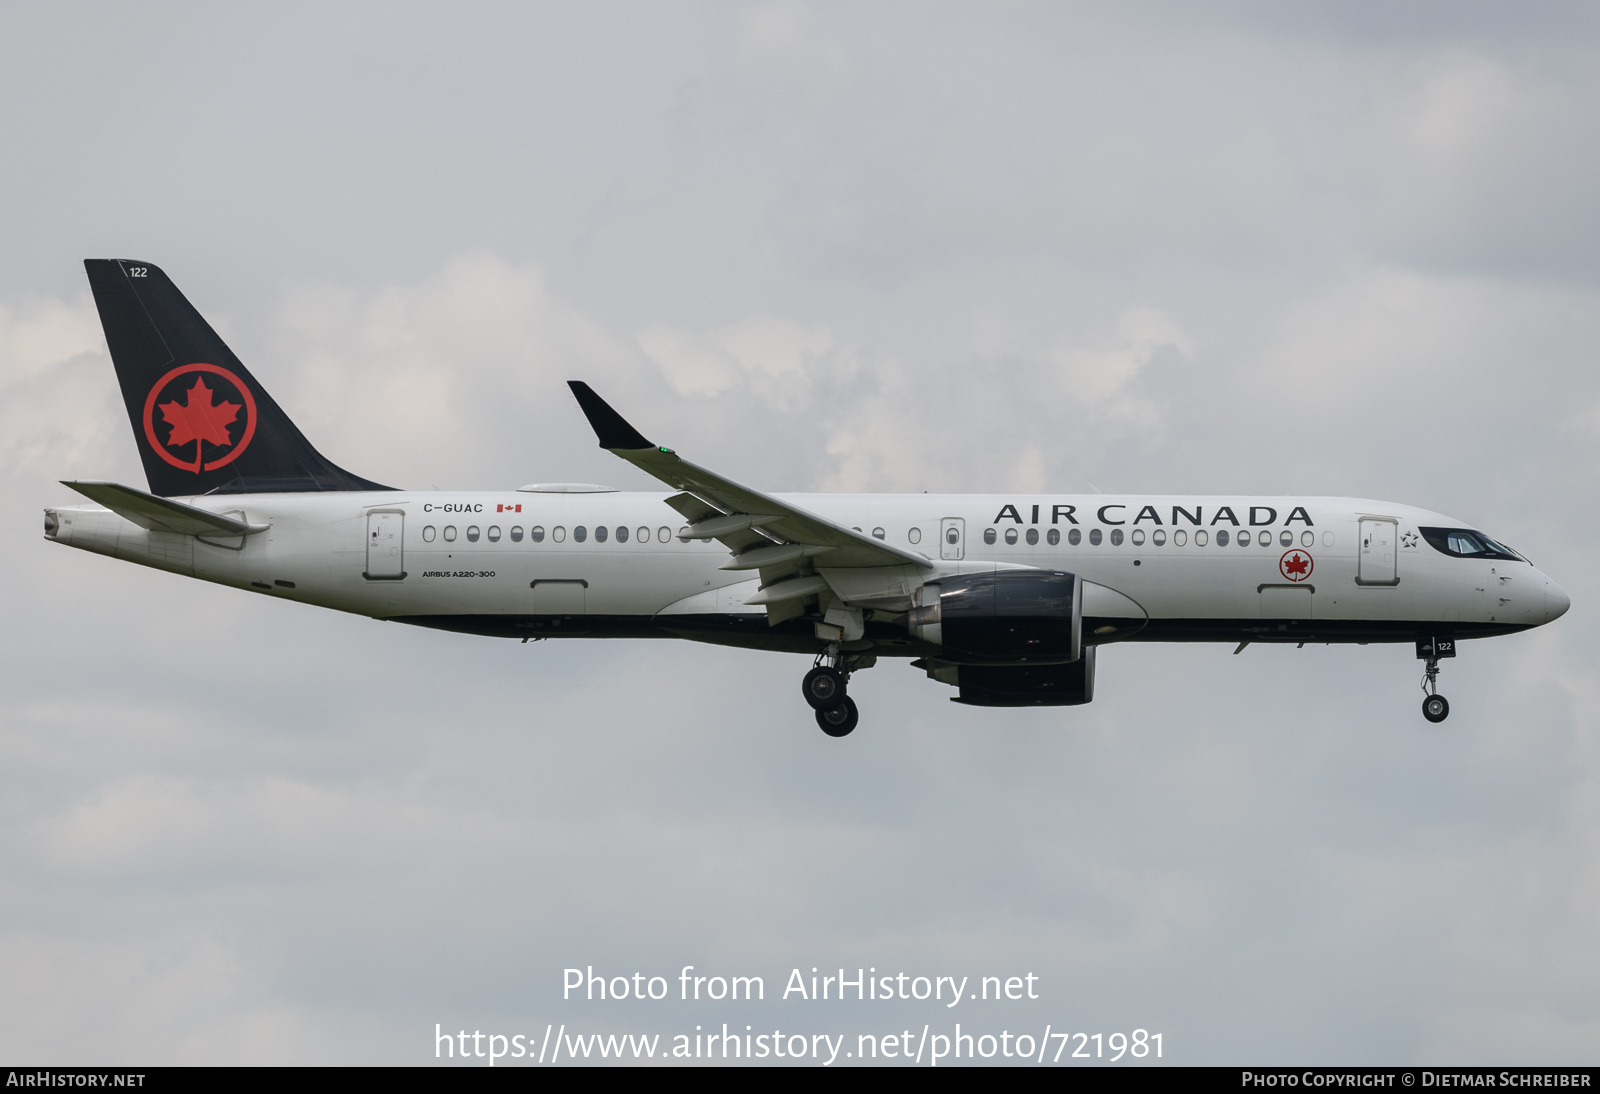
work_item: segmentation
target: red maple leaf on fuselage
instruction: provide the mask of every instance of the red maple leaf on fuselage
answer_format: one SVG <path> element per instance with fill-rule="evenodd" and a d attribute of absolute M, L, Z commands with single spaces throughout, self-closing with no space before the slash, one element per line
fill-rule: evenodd
<path fill-rule="evenodd" d="M 1286 574 L 1305 574 L 1307 570 L 1307 559 L 1301 555 L 1297 554 L 1284 562 L 1284 570 Z"/>
<path fill-rule="evenodd" d="M 182 406 L 175 401 L 158 405 L 166 421 L 171 427 L 171 433 L 166 443 L 168 447 L 177 447 L 198 439 L 219 447 L 232 444 L 227 427 L 234 422 L 241 408 L 240 404 L 214 401 L 214 393 L 205 384 L 203 377 L 197 377 L 195 383 L 186 393 L 186 402 Z"/>

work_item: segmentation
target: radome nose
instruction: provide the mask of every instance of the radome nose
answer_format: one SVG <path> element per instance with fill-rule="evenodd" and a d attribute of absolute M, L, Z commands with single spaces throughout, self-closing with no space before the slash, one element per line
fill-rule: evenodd
<path fill-rule="evenodd" d="M 1546 578 L 1545 587 L 1545 601 L 1547 621 L 1558 618 L 1567 612 L 1570 607 L 1570 599 L 1564 591 L 1552 581 Z"/>

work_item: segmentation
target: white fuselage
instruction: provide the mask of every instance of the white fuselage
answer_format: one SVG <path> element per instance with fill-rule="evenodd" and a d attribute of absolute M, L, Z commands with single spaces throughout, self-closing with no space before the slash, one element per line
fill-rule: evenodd
<path fill-rule="evenodd" d="M 1567 596 L 1528 562 L 1455 557 L 1429 546 L 1419 527 L 1470 527 L 1437 513 L 1391 503 L 1347 498 L 919 495 L 783 495 L 783 501 L 928 558 L 939 573 L 1022 567 L 1067 571 L 1123 596 L 1101 597 L 1101 640 L 1406 641 L 1433 628 L 1470 638 L 1543 625 L 1567 610 Z M 764 609 L 744 603 L 760 585 L 757 574 L 723 569 L 730 555 L 714 541 L 680 539 L 685 523 L 660 493 L 394 492 L 210 495 L 182 501 L 270 527 L 263 533 L 233 538 L 148 531 L 97 505 L 53 508 L 57 542 L 201 579 L 353 613 L 480 633 L 528 637 L 653 634 L 790 649 L 766 639 Z M 880 653 L 915 653 L 915 644 L 880 633 Z M 1085 640 L 1095 642 L 1096 600 L 1085 600 Z"/>

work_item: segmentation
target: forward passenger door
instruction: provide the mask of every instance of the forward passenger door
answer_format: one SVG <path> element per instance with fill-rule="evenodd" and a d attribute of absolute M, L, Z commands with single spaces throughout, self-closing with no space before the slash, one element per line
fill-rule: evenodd
<path fill-rule="evenodd" d="M 1363 585 L 1397 585 L 1398 579 L 1396 566 L 1397 522 L 1394 518 L 1365 517 L 1360 519 L 1358 540 L 1359 552 L 1357 583 Z"/>

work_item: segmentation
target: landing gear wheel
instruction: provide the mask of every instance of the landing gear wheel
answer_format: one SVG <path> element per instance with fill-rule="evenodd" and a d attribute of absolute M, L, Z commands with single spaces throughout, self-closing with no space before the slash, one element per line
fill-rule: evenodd
<path fill-rule="evenodd" d="M 1430 723 L 1441 723 L 1449 716 L 1449 702 L 1442 696 L 1435 694 L 1426 697 L 1422 706 L 1424 716 Z"/>
<path fill-rule="evenodd" d="M 838 707 L 846 695 L 846 680 L 844 674 L 836 669 L 824 666 L 818 666 L 809 671 L 803 679 L 802 689 L 805 700 L 815 711 L 822 712 Z"/>
<path fill-rule="evenodd" d="M 832 737 L 844 737 L 851 733 L 856 727 L 859 721 L 858 708 L 852 699 L 845 697 L 840 705 L 827 710 L 818 710 L 815 715 L 817 723 L 824 733 Z"/>

